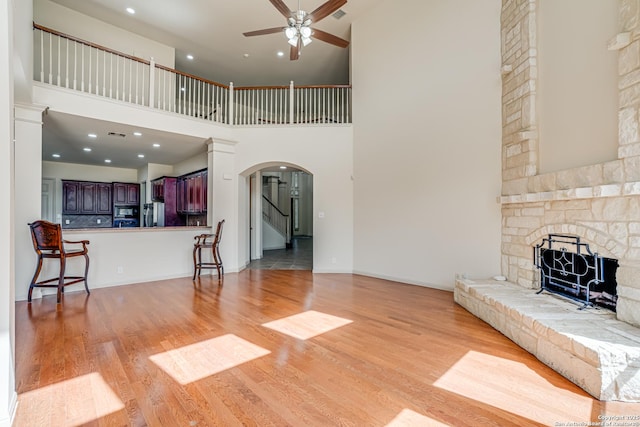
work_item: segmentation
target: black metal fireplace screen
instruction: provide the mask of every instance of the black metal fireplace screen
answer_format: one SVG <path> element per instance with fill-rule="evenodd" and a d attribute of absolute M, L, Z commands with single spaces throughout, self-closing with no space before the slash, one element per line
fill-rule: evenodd
<path fill-rule="evenodd" d="M 550 234 L 543 241 L 534 247 L 534 262 L 541 274 L 541 288 L 539 292 L 547 291 L 555 294 L 559 294 L 583 304 L 581 308 L 596 305 L 615 311 L 617 299 L 617 290 L 616 273 L 619 262 L 615 259 L 601 257 L 596 253 L 592 253 L 588 244 L 581 242 L 578 236 Z"/>

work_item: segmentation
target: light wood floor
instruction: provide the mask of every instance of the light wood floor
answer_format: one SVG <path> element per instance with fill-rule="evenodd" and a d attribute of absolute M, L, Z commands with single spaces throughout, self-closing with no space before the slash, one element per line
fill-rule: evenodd
<path fill-rule="evenodd" d="M 308 271 L 246 270 L 238 274 L 227 274 L 222 286 L 208 275 L 195 284 L 188 278 L 93 290 L 88 298 L 84 292 L 66 293 L 62 306 L 56 307 L 55 296 L 16 305 L 16 372 L 19 400 L 15 426 L 61 426 L 66 425 L 147 426 L 398 426 L 405 425 L 500 426 L 559 425 L 563 423 L 600 422 L 603 416 L 621 416 L 640 424 L 640 405 L 597 401 L 455 303 L 448 292 L 351 275 L 312 274 Z"/>

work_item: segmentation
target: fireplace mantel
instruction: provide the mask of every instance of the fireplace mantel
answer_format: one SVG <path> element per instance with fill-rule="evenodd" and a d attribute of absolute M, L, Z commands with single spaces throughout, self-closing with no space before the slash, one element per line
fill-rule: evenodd
<path fill-rule="evenodd" d="M 607 197 L 636 196 L 640 195 L 640 181 L 624 183 L 596 185 L 583 187 L 553 190 L 549 191 L 531 192 L 519 194 L 500 196 L 497 201 L 503 205 L 508 204 L 536 202 L 587 199 Z"/>

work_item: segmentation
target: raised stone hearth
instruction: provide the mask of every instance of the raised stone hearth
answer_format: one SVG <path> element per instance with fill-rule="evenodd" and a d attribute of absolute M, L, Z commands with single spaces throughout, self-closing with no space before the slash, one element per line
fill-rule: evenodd
<path fill-rule="evenodd" d="M 617 320 L 615 313 L 604 309 L 590 308 L 578 311 L 579 305 L 549 293 L 536 294 L 536 289 L 530 289 L 504 281 L 463 279 L 456 281 L 454 292 L 455 301 L 472 313 L 489 324 L 552 368 L 596 398 L 607 401 L 612 400 L 640 402 L 640 329 L 625 322 Z"/>

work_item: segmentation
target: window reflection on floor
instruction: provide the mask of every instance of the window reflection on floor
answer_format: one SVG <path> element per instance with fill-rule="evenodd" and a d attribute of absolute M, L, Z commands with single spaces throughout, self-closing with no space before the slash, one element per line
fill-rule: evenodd
<path fill-rule="evenodd" d="M 271 352 L 232 334 L 222 336 L 150 356 L 150 360 L 157 365 L 180 384 L 184 385 L 215 374 L 270 353 Z"/>
<path fill-rule="evenodd" d="M 125 406 L 98 372 L 85 375 L 26 392 L 19 395 L 19 402 L 14 425 L 37 425 L 42 426 L 55 425 L 76 426 L 85 424 L 115 412 L 122 410 Z"/>

